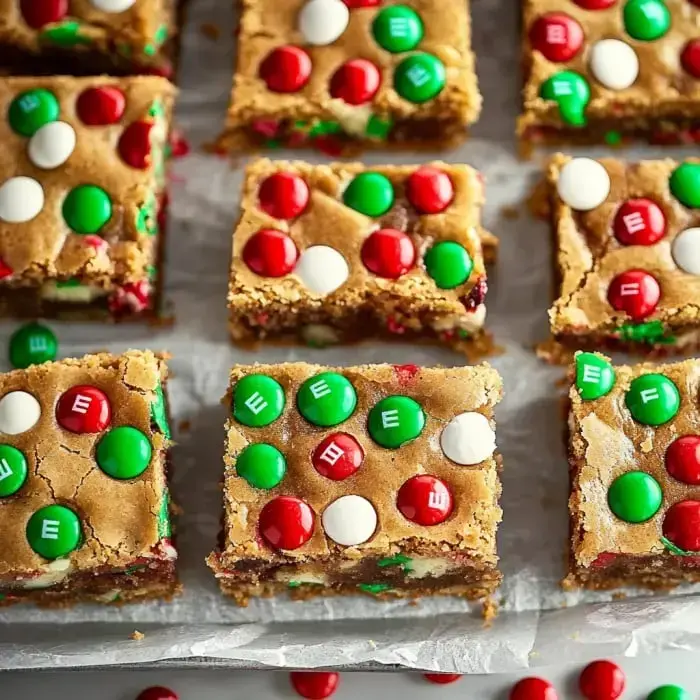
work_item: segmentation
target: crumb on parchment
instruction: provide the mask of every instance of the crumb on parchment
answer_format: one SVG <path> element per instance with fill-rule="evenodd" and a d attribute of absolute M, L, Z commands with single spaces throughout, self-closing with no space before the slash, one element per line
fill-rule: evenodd
<path fill-rule="evenodd" d="M 135 641 L 140 641 L 144 639 L 145 638 L 145 634 L 137 630 L 134 630 L 130 636 L 130 640 L 131 639 Z"/>
<path fill-rule="evenodd" d="M 484 621 L 484 627 L 487 628 L 492 625 L 498 613 L 499 607 L 498 602 L 491 597 L 487 597 L 482 604 L 482 617 Z"/>

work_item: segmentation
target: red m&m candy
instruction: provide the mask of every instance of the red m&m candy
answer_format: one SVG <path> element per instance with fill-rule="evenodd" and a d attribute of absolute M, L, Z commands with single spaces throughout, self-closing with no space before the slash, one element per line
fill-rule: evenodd
<path fill-rule="evenodd" d="M 247 242 L 244 247 L 242 256 L 245 263 L 252 271 L 261 276 L 268 277 L 281 277 L 288 274 L 294 269 L 298 256 L 298 251 L 293 241 L 286 233 L 273 229 L 262 229 L 253 235 Z"/>
<path fill-rule="evenodd" d="M 397 508 L 407 519 L 420 525 L 427 526 L 439 524 L 445 521 L 453 511 L 453 498 L 448 486 L 438 478 L 430 475 L 419 475 L 407 480 L 401 487 L 397 495 Z"/>
<path fill-rule="evenodd" d="M 340 66 L 331 78 L 330 85 L 330 92 L 332 97 L 340 99 L 351 105 L 359 105 L 370 101 L 378 91 L 381 81 L 381 75 L 378 69 L 372 62 L 365 59 L 354 59 Z"/>
<path fill-rule="evenodd" d="M 259 204 L 261 209 L 274 218 L 287 220 L 298 217 L 307 207 L 309 200 L 309 188 L 304 179 L 297 174 L 286 172 L 278 172 L 266 178 L 259 187 Z"/>
<path fill-rule="evenodd" d="M 407 272 L 413 267 L 415 260 L 415 249 L 413 243 L 408 235 L 395 229 L 381 229 L 372 233 L 364 242 L 361 251 L 361 257 L 364 264 L 371 272 L 380 277 L 391 279 L 396 279 Z"/>
<path fill-rule="evenodd" d="M 39 29 L 45 25 L 56 22 L 64 18 L 68 14 L 69 4 L 69 0 L 21 0 L 20 5 L 20 10 L 25 21 L 32 29 Z"/>
<path fill-rule="evenodd" d="M 56 411 L 56 418 L 61 427 L 73 433 L 96 433 L 105 430 L 111 421 L 111 406 L 108 398 L 104 392 L 96 387 L 87 385 L 79 385 L 71 388 L 62 394 L 57 404 Z"/>
<path fill-rule="evenodd" d="M 376 7 L 381 4 L 382 0 L 342 0 L 350 9 L 354 9 Z"/>
<path fill-rule="evenodd" d="M 150 121 L 139 120 L 131 124 L 125 129 L 120 138 L 118 144 L 118 151 L 123 161 L 130 166 L 136 169 L 144 170 L 151 164 L 151 136 L 154 123 Z"/>
<path fill-rule="evenodd" d="M 432 683 L 437 684 L 447 684 L 452 683 L 458 680 L 462 677 L 462 674 L 436 673 L 427 673 L 423 674 L 425 679 Z"/>
<path fill-rule="evenodd" d="M 90 126 L 101 126 L 117 123 L 123 116 L 126 105 L 126 100 L 122 91 L 114 86 L 102 86 L 85 89 L 79 96 L 76 105 L 77 114 L 83 123 Z"/>
<path fill-rule="evenodd" d="M 306 85 L 311 75 L 312 69 L 312 63 L 308 54 L 301 48 L 294 46 L 285 46 L 274 49 L 261 63 L 259 69 L 260 78 L 266 83 L 269 90 L 280 93 L 291 93 L 296 92 Z"/>
<path fill-rule="evenodd" d="M 682 550 L 692 552 L 700 552 L 700 501 L 694 500 L 685 500 L 676 503 L 669 508 L 665 514 L 662 527 L 663 535 L 673 544 Z"/>
<path fill-rule="evenodd" d="M 567 14 L 560 12 L 550 12 L 538 17 L 532 25 L 529 34 L 531 44 L 533 49 L 540 52 L 544 57 L 553 62 L 565 62 L 571 60 L 580 50 L 584 41 L 584 33 L 580 24 Z"/>
<path fill-rule="evenodd" d="M 291 496 L 279 496 L 267 503 L 259 514 L 259 530 L 261 535 L 273 548 L 290 550 L 299 548 L 311 538 L 315 523 L 315 516 L 309 505 L 301 499 Z"/>
<path fill-rule="evenodd" d="M 608 291 L 608 301 L 615 310 L 627 313 L 633 321 L 640 321 L 652 314 L 657 307 L 660 297 L 660 288 L 656 279 L 650 274 L 644 270 L 634 269 L 619 274 L 611 282 Z"/>
<path fill-rule="evenodd" d="M 154 686 L 146 689 L 139 694 L 136 700 L 178 700 L 178 694 L 168 688 L 160 686 Z"/>
<path fill-rule="evenodd" d="M 440 169 L 429 166 L 424 166 L 415 171 L 406 182 L 406 196 L 414 208 L 421 214 L 437 214 L 443 212 L 452 203 L 454 196 L 454 187 L 449 175 Z"/>
<path fill-rule="evenodd" d="M 590 10 L 603 10 L 612 7 L 619 0 L 574 0 L 575 4 L 585 9 Z"/>
<path fill-rule="evenodd" d="M 681 63 L 685 71 L 694 77 L 700 79 L 700 39 L 691 39 L 685 46 L 681 54 Z"/>
<path fill-rule="evenodd" d="M 312 462 L 315 469 L 323 476 L 336 481 L 343 480 L 353 475 L 360 467 L 364 458 L 364 451 L 356 439 L 347 433 L 338 432 L 327 436 L 318 446 L 312 455 Z"/>
<path fill-rule="evenodd" d="M 669 445 L 665 455 L 665 465 L 668 472 L 673 478 L 684 483 L 694 485 L 700 484 L 700 435 L 687 435 L 678 438 Z"/>
<path fill-rule="evenodd" d="M 587 700 L 616 700 L 621 696 L 625 686 L 625 676 L 621 668 L 612 662 L 605 660 L 599 660 L 588 664 L 581 673 L 579 679 L 579 687 L 582 694 Z"/>
<path fill-rule="evenodd" d="M 339 674 L 335 672 L 291 672 L 290 677 L 291 683 L 295 690 L 300 696 L 309 700 L 323 700 L 333 695 L 339 684 Z"/>
<path fill-rule="evenodd" d="M 628 199 L 622 204 L 615 217 L 613 227 L 615 236 L 619 242 L 625 245 L 651 245 L 657 242 L 665 235 L 666 227 L 666 220 L 662 209 L 652 200 L 646 198 Z"/>
<path fill-rule="evenodd" d="M 530 677 L 519 680 L 512 688 L 509 696 L 509 700 L 559 700 L 555 689 L 549 682 L 543 679 L 535 677 Z"/>

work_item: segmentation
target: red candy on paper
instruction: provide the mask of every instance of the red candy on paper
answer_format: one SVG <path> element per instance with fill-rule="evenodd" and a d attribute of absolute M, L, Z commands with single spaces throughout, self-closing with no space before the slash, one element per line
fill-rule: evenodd
<path fill-rule="evenodd" d="M 333 75 L 330 82 L 330 92 L 332 97 L 342 100 L 351 105 L 360 105 L 370 101 L 376 95 L 381 83 L 381 75 L 379 70 L 372 62 L 365 59 L 354 59 L 340 66 Z"/>
<path fill-rule="evenodd" d="M 678 438 L 669 445 L 665 457 L 665 465 L 668 472 L 673 478 L 683 483 L 694 485 L 700 484 L 700 435 L 687 435 Z"/>
<path fill-rule="evenodd" d="M 445 521 L 450 515 L 453 509 L 453 498 L 448 486 L 438 478 L 430 475 L 420 475 L 411 478 L 402 485 L 397 495 L 397 508 L 407 519 L 420 525 L 427 526 L 439 524 Z"/>
<path fill-rule="evenodd" d="M 69 0 L 21 0 L 20 5 L 21 13 L 26 23 L 33 29 L 39 29 L 48 24 L 56 22 L 64 18 L 68 14 L 69 4 Z"/>
<path fill-rule="evenodd" d="M 312 462 L 315 469 L 323 476 L 335 481 L 343 480 L 353 475 L 360 467 L 364 458 L 364 451 L 356 439 L 347 433 L 339 432 L 327 436 L 318 446 L 312 456 Z"/>
<path fill-rule="evenodd" d="M 406 181 L 406 196 L 414 208 L 421 214 L 437 214 L 443 212 L 452 202 L 454 198 L 454 189 L 453 184 L 448 174 L 437 168 L 429 166 L 418 168 Z"/>
<path fill-rule="evenodd" d="M 603 10 L 611 7 L 616 4 L 617 0 L 574 0 L 575 4 L 585 9 L 592 10 Z"/>
<path fill-rule="evenodd" d="M 259 531 L 268 544 L 277 549 L 291 550 L 299 548 L 311 538 L 315 522 L 315 516 L 309 505 L 300 499 L 292 496 L 279 496 L 268 502 L 263 508 L 259 516 Z"/>
<path fill-rule="evenodd" d="M 246 243 L 243 250 L 243 260 L 250 269 L 257 274 L 264 277 L 281 277 L 287 275 L 294 269 L 298 256 L 298 251 L 293 241 L 286 233 L 273 229 L 263 229 L 254 234 Z"/>
<path fill-rule="evenodd" d="M 625 676 L 621 668 L 613 662 L 605 660 L 598 660 L 587 665 L 580 674 L 579 681 L 579 687 L 582 694 L 587 700 L 617 700 L 623 693 L 625 686 Z"/>
<path fill-rule="evenodd" d="M 111 406 L 107 395 L 97 387 L 86 385 L 78 385 L 69 389 L 61 395 L 56 408 L 56 420 L 65 429 L 71 432 L 80 434 L 102 432 L 111 422 Z"/>
<path fill-rule="evenodd" d="M 80 95 L 76 103 L 76 109 L 78 116 L 83 123 L 90 126 L 103 126 L 117 123 L 123 116 L 126 105 L 126 100 L 122 91 L 114 86 L 102 86 L 85 89 Z"/>
<path fill-rule="evenodd" d="M 136 169 L 144 170 L 150 165 L 151 159 L 151 133 L 154 126 L 154 122 L 138 120 L 129 125 L 123 132 L 118 143 L 118 151 L 123 161 L 127 164 Z"/>
<path fill-rule="evenodd" d="M 285 172 L 278 172 L 266 178 L 259 187 L 259 207 L 266 213 L 274 218 L 286 220 L 298 217 L 307 207 L 309 200 L 309 188 L 303 178 L 293 173 Z"/>
<path fill-rule="evenodd" d="M 539 51 L 544 57 L 553 62 L 565 62 L 570 60 L 579 53 L 584 42 L 584 33 L 580 24 L 570 16 L 562 12 L 550 12 L 538 17 L 531 26 L 529 36 L 533 50 Z"/>
<path fill-rule="evenodd" d="M 294 689 L 300 696 L 309 700 L 322 700 L 333 695 L 338 686 L 340 678 L 339 674 L 335 672 L 290 672 L 290 679 Z"/>
<path fill-rule="evenodd" d="M 462 677 L 462 674 L 434 673 L 427 673 L 423 674 L 425 679 L 432 683 L 437 684 L 449 684 L 454 682 L 458 680 Z"/>
<path fill-rule="evenodd" d="M 666 234 L 666 221 L 664 213 L 657 203 L 647 198 L 628 199 L 622 204 L 615 217 L 613 227 L 615 236 L 619 242 L 625 245 L 651 245 L 657 242 Z"/>
<path fill-rule="evenodd" d="M 285 46 L 274 49 L 261 63 L 259 69 L 259 76 L 266 83 L 269 90 L 280 93 L 291 93 L 296 92 L 306 85 L 311 75 L 312 69 L 312 63 L 308 54 L 301 48 L 294 46 Z"/>
<path fill-rule="evenodd" d="M 611 282 L 608 291 L 608 301 L 615 310 L 626 312 L 633 321 L 640 321 L 652 314 L 657 307 L 660 297 L 660 287 L 656 279 L 649 273 L 643 270 L 635 269 L 618 274 Z"/>
<path fill-rule="evenodd" d="M 377 276 L 389 279 L 397 279 L 413 267 L 416 255 L 413 243 L 408 235 L 395 229 L 381 229 L 374 232 L 367 237 L 362 246 L 361 255 L 363 263 L 367 269 Z"/>
<path fill-rule="evenodd" d="M 512 688 L 509 696 L 509 700 L 559 700 L 555 689 L 549 682 L 543 679 L 535 677 L 530 677 L 519 680 Z"/>
<path fill-rule="evenodd" d="M 139 694 L 136 700 L 178 700 L 178 695 L 170 689 L 160 686 L 154 686 L 146 689 Z"/>
<path fill-rule="evenodd" d="M 694 500 L 685 500 L 676 503 L 669 508 L 664 517 L 662 528 L 663 536 L 681 550 L 691 552 L 700 552 L 700 501 Z"/>
<path fill-rule="evenodd" d="M 685 46 L 681 54 L 681 63 L 685 71 L 694 77 L 700 79 L 700 39 L 691 39 Z"/>

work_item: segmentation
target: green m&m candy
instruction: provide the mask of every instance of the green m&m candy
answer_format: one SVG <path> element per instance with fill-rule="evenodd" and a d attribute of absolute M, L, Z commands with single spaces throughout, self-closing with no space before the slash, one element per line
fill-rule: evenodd
<path fill-rule="evenodd" d="M 406 58 L 396 67 L 394 77 L 394 88 L 401 97 L 413 103 L 424 103 L 434 98 L 443 90 L 446 80 L 446 72 L 444 64 L 436 57 L 427 53 L 416 53 Z"/>
<path fill-rule="evenodd" d="M 377 15 L 372 26 L 373 35 L 377 43 L 386 50 L 392 53 L 397 53 L 410 51 L 416 48 L 423 38 L 424 32 L 423 22 L 417 12 L 411 8 L 404 5 L 394 5 L 383 9 Z"/>
<path fill-rule="evenodd" d="M 626 32 L 633 38 L 642 41 L 652 41 L 660 38 L 668 32 L 671 24 L 671 14 L 664 0 L 627 0 L 623 10 L 623 19 Z"/>
<path fill-rule="evenodd" d="M 611 510 L 617 517 L 626 522 L 633 523 L 639 523 L 647 521 L 655 515 L 661 506 L 663 495 L 661 487 L 657 481 L 650 475 L 641 471 L 632 471 L 624 474 L 615 479 L 608 489 L 608 503 Z"/>
<path fill-rule="evenodd" d="M 125 480 L 137 477 L 145 471 L 151 461 L 152 449 L 150 441 L 140 430 L 130 426 L 121 426 L 112 429 L 101 438 L 96 449 L 96 461 L 101 470 L 114 479 Z"/>
<path fill-rule="evenodd" d="M 562 71 L 553 75 L 542 83 L 539 94 L 541 98 L 557 102 L 561 119 L 566 124 L 573 126 L 585 126 L 587 122 L 585 112 L 590 99 L 590 86 L 584 77 L 573 71 Z"/>
<path fill-rule="evenodd" d="M 669 181 L 669 185 L 672 195 L 688 208 L 700 208 L 700 163 L 683 162 L 672 173 Z"/>
<path fill-rule="evenodd" d="M 432 246 L 425 255 L 424 262 L 427 272 L 440 289 L 452 289 L 465 283 L 469 278 L 473 269 L 473 261 L 467 250 L 459 243 L 452 241 L 443 241 Z"/>
<path fill-rule="evenodd" d="M 70 191 L 63 204 L 63 217 L 70 228 L 75 232 L 81 234 L 96 234 L 108 222 L 112 215 L 112 204 L 109 196 L 102 188 L 92 185 L 80 185 Z"/>
<path fill-rule="evenodd" d="M 55 559 L 65 556 L 79 547 L 81 539 L 81 527 L 79 517 L 70 509 L 62 505 L 54 504 L 42 508 L 34 513 L 29 520 L 26 527 L 26 536 L 30 546 L 35 552 L 46 559 Z"/>
<path fill-rule="evenodd" d="M 576 355 L 575 361 L 576 367 L 576 386 L 582 399 L 587 400 L 594 400 L 609 394 L 615 382 L 615 374 L 611 364 L 601 357 L 593 353 L 587 352 L 581 352 Z"/>
<path fill-rule="evenodd" d="M 639 376 L 632 381 L 625 397 L 625 404 L 635 420 L 642 424 L 656 426 L 664 424 L 670 420 L 677 414 L 680 404 L 680 395 L 677 387 L 672 381 L 663 375 L 655 373 L 650 373 Z"/>
<path fill-rule="evenodd" d="M 368 428 L 370 435 L 375 442 L 383 447 L 395 449 L 417 438 L 423 430 L 425 425 L 425 415 L 420 405 L 414 399 L 404 396 L 390 396 L 378 402 L 371 410 L 368 417 Z"/>
<path fill-rule="evenodd" d="M 267 490 L 274 488 L 282 481 L 286 471 L 286 460 L 282 453 L 274 446 L 264 443 L 255 443 L 244 448 L 236 460 L 236 470 L 238 475 L 246 480 L 252 487 Z"/>
<path fill-rule="evenodd" d="M 30 323 L 21 327 L 11 336 L 9 344 L 9 358 L 13 368 L 24 369 L 32 365 L 52 361 L 57 357 L 57 340 L 55 334 L 47 327 L 38 323 Z"/>
<path fill-rule="evenodd" d="M 27 477 L 28 471 L 27 462 L 23 453 L 16 448 L 9 445 L 0 445 L 0 498 L 8 497 L 18 492 L 25 482 Z"/>
<path fill-rule="evenodd" d="M 43 126 L 58 119 L 60 111 L 60 107 L 57 99 L 53 93 L 43 88 L 37 88 L 22 93 L 13 100 L 8 110 L 8 120 L 13 131 L 22 136 L 30 137 Z"/>
<path fill-rule="evenodd" d="M 66 47 L 91 43 L 90 37 L 81 33 L 82 27 L 78 21 L 70 20 L 49 27 L 41 32 L 40 37 L 43 41 L 50 42 L 57 45 Z"/>
<path fill-rule="evenodd" d="M 357 403 L 357 396 L 354 388 L 349 380 L 341 374 L 334 372 L 324 372 L 307 379 L 301 386 L 297 394 L 297 407 L 304 418 L 312 424 L 325 427 L 329 427 L 337 425 L 348 419 L 354 411 Z"/>
<path fill-rule="evenodd" d="M 236 420 L 244 425 L 252 427 L 262 427 L 270 424 L 279 418 L 283 411 L 285 404 L 285 394 L 281 385 L 274 378 L 261 374 L 251 374 L 238 381 L 233 392 L 233 414 Z"/>
<path fill-rule="evenodd" d="M 351 181 L 343 194 L 343 203 L 352 209 L 370 217 L 378 217 L 384 215 L 394 204 L 394 189 L 392 183 L 382 174 L 371 172 L 366 172 L 358 175 Z"/>
<path fill-rule="evenodd" d="M 647 696 L 647 700 L 690 700 L 690 696 L 689 693 L 679 686 L 670 684 L 668 685 L 660 686 L 654 690 Z"/>

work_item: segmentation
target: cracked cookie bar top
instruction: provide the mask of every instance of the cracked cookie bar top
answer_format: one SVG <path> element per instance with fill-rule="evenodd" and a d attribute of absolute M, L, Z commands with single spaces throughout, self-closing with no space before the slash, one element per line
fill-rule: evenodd
<path fill-rule="evenodd" d="M 127 320 L 157 316 L 161 300 L 163 240 L 162 225 L 166 192 L 167 139 L 175 90 L 166 79 L 154 77 L 115 78 L 104 76 L 97 78 L 48 77 L 44 78 L 0 78 L 0 140 L 4 146 L 0 151 L 0 316 Z"/>
<path fill-rule="evenodd" d="M 660 354 L 698 349 L 700 344 L 700 160 L 691 159 L 681 162 L 666 160 L 627 163 L 612 159 L 595 160 L 557 155 L 549 162 L 548 177 L 552 224 L 555 238 L 558 298 L 549 312 L 551 330 L 556 339 L 573 349 L 622 348 L 639 352 Z"/>
<path fill-rule="evenodd" d="M 45 605 L 64 605 L 82 602 L 118 603 L 150 598 L 168 598 L 179 590 L 174 563 L 178 555 L 172 545 L 167 474 L 170 437 L 164 388 L 168 376 L 165 362 L 150 352 L 129 351 L 120 356 L 100 354 L 34 366 L 0 375 L 0 529 L 4 535 L 0 554 L 0 605 L 30 600 Z"/>
<path fill-rule="evenodd" d="M 171 78 L 177 51 L 178 19 L 178 0 L 0 0 L 0 66 L 10 70 L 14 74 L 120 74 L 155 73 Z"/>
<path fill-rule="evenodd" d="M 207 559 L 225 594 L 244 605 L 249 597 L 274 595 L 287 590 L 301 598 L 333 593 L 350 594 L 361 592 L 382 597 L 452 594 L 476 599 L 492 592 L 500 582 L 495 536 L 502 515 L 498 502 L 501 490 L 493 411 L 502 394 L 501 378 L 489 365 L 444 369 L 383 365 L 335 368 L 298 363 L 275 365 L 235 366 L 232 371 L 225 455 L 224 522 L 220 549 Z"/>
<path fill-rule="evenodd" d="M 406 148 L 421 145 L 449 147 L 466 137 L 466 128 L 477 119 L 481 106 L 472 51 L 468 0 L 404 0 L 399 5 L 363 0 L 243 0 L 237 65 L 225 132 L 218 143 L 222 149 L 234 151 L 253 147 L 310 146 L 335 155 L 362 148 L 387 144 Z"/>
<path fill-rule="evenodd" d="M 700 388 L 700 362 L 694 359 L 674 364 L 658 365 L 650 363 L 634 366 L 613 366 L 605 356 L 596 353 L 578 352 L 572 370 L 572 385 L 569 395 L 569 456 L 572 484 L 569 505 L 572 541 L 569 576 L 564 585 L 598 589 L 629 585 L 664 589 L 686 582 L 700 581 L 700 416 L 697 399 Z"/>
<path fill-rule="evenodd" d="M 236 343 L 278 338 L 297 339 L 315 346 L 379 337 L 401 339 L 415 338 L 437 340 L 464 352 L 488 350 L 488 335 L 484 332 L 486 279 L 482 248 L 493 258 L 497 240 L 480 227 L 483 186 L 478 173 L 468 166 L 434 163 L 423 166 L 380 166 L 370 170 L 359 164 L 311 165 L 305 163 L 258 160 L 246 170 L 241 216 L 233 237 L 233 255 L 229 293 L 230 331 Z"/>
<path fill-rule="evenodd" d="M 658 144 L 697 143 L 700 139 L 700 5 L 699 0 L 526 0 L 524 4 L 523 64 L 525 77 L 523 115 L 518 122 L 518 134 L 525 148 L 540 143 L 603 143 L 618 145 L 632 139 L 641 139 Z"/>

